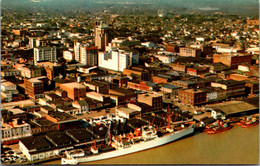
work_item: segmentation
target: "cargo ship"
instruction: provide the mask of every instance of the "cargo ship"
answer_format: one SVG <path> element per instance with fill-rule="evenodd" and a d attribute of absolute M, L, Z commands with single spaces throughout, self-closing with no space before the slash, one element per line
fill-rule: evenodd
<path fill-rule="evenodd" d="M 108 145 L 114 149 L 107 152 L 100 152 L 96 145 L 94 140 L 94 145 L 90 147 L 90 152 L 84 154 L 81 152 L 78 156 L 75 151 L 71 152 L 65 152 L 66 155 L 61 159 L 61 164 L 68 165 L 75 165 L 79 163 L 107 159 L 124 155 L 145 150 L 163 145 L 174 141 L 191 134 L 194 132 L 195 125 L 195 121 L 191 120 L 175 122 L 173 123 L 169 120 L 167 120 L 167 125 L 159 128 L 154 126 L 150 125 L 143 126 L 135 129 L 133 133 L 126 133 L 122 135 L 110 135 L 109 138 Z"/>
<path fill-rule="evenodd" d="M 241 127 L 245 128 L 248 127 L 257 125 L 259 122 L 255 117 L 251 118 L 252 117 L 246 117 L 245 120 L 241 120 L 240 123 Z"/>
<path fill-rule="evenodd" d="M 228 130 L 232 128 L 232 125 L 229 124 L 229 122 L 226 122 L 226 123 L 222 121 L 217 120 L 217 125 L 213 126 L 215 127 L 207 128 L 206 131 L 208 134 L 214 134 Z"/>

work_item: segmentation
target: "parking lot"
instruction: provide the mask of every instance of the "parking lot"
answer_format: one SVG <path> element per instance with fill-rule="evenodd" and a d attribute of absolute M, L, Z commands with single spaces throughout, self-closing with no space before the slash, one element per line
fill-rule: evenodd
<path fill-rule="evenodd" d="M 19 149 L 19 145 L 17 144 L 13 144 L 15 145 L 3 145 L 4 151 L 5 152 L 1 154 L 1 163 L 6 164 L 13 164 L 15 165 L 23 163 L 27 161 L 26 157 L 22 153 Z"/>

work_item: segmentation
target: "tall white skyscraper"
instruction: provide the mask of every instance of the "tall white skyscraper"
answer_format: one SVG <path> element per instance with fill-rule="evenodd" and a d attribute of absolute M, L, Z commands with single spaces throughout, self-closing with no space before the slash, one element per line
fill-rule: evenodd
<path fill-rule="evenodd" d="M 77 42 L 75 42 L 74 45 L 75 61 L 79 62 L 80 63 L 85 65 L 94 66 L 98 65 L 98 47 L 96 46 L 89 46 L 89 44 L 85 44 Z"/>
<path fill-rule="evenodd" d="M 79 62 L 82 64 L 90 66 L 97 66 L 98 64 L 98 47 L 91 47 L 87 45 L 80 45 L 80 58 Z"/>
<path fill-rule="evenodd" d="M 74 42 L 74 49 L 75 57 L 75 61 L 79 62 L 80 60 L 80 47 L 81 43 L 77 42 Z"/>
<path fill-rule="evenodd" d="M 57 54 L 56 47 L 36 47 L 38 48 L 34 48 L 34 65 L 37 65 L 37 62 L 43 61 L 47 61 L 54 62 L 57 60 Z"/>

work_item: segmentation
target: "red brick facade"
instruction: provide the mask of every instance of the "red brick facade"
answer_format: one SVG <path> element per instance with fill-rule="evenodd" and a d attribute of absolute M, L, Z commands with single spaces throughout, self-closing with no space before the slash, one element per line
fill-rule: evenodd
<path fill-rule="evenodd" d="M 186 90 L 179 90 L 179 99 L 180 99 L 182 103 L 189 105 L 194 105 L 192 106 L 196 105 L 206 103 L 206 92 L 200 90 L 192 89 L 188 89 Z"/>
<path fill-rule="evenodd" d="M 152 82 L 157 83 L 155 84 L 161 83 L 165 83 L 166 84 L 167 83 L 167 79 L 165 78 L 160 77 L 156 76 L 152 76 Z"/>
<path fill-rule="evenodd" d="M 217 54 L 213 55 L 213 63 L 217 63 L 220 62 L 228 66 L 232 69 L 237 69 L 239 64 L 240 65 L 246 63 L 250 64 L 252 60 L 252 55 L 237 55 L 237 56 L 226 54 Z"/>
<path fill-rule="evenodd" d="M 200 57 L 201 55 L 201 50 L 199 49 L 188 47 L 180 47 L 179 50 L 179 54 L 180 56 L 189 57 Z"/>
<path fill-rule="evenodd" d="M 82 97 L 86 96 L 86 87 L 82 88 L 82 87 L 73 86 L 69 86 L 62 84 L 60 84 L 60 89 L 61 89 L 67 92 L 67 96 L 73 100 L 79 100 L 80 97 Z"/>
<path fill-rule="evenodd" d="M 148 87 L 146 83 L 142 82 L 138 83 L 140 84 L 132 82 L 128 82 L 127 88 L 135 89 L 138 90 L 149 91 L 150 87 L 149 86 Z"/>
<path fill-rule="evenodd" d="M 148 81 L 149 81 L 150 77 L 150 75 L 148 71 L 146 70 L 138 70 L 128 69 L 124 69 L 123 74 L 128 75 L 126 76 L 131 76 L 131 74 L 134 74 L 142 78 L 141 79 L 141 80 Z"/>
<path fill-rule="evenodd" d="M 35 99 L 39 98 L 39 95 L 43 95 L 44 93 L 44 86 L 43 82 L 32 82 L 29 80 L 24 79 L 26 80 L 24 80 L 25 92 L 28 96 L 29 97 Z"/>
<path fill-rule="evenodd" d="M 167 44 L 166 47 L 166 51 L 171 52 L 179 52 L 179 47 L 173 44 Z"/>
<path fill-rule="evenodd" d="M 209 68 L 201 67 L 198 67 L 194 68 L 187 68 L 187 74 L 189 74 L 195 76 L 199 76 L 205 73 L 209 73 Z"/>
<path fill-rule="evenodd" d="M 151 94 L 139 94 L 138 97 L 138 102 L 144 103 L 152 107 L 153 107 L 153 111 L 161 111 L 163 107 L 163 103 L 162 96 L 158 96 Z"/>
<path fill-rule="evenodd" d="M 186 68 L 187 68 L 185 64 L 181 64 L 177 63 L 178 64 L 172 63 L 171 62 L 170 67 L 174 70 L 179 71 L 186 72 Z"/>

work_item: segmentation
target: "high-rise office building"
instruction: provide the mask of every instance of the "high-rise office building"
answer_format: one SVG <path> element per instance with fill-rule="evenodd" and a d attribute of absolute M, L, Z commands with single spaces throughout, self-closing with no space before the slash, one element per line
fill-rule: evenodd
<path fill-rule="evenodd" d="M 45 46 L 47 45 L 47 43 L 46 39 L 42 39 L 41 37 L 35 36 L 30 36 L 29 39 L 29 48 L 32 49 L 36 47 Z"/>
<path fill-rule="evenodd" d="M 79 62 L 80 60 L 80 47 L 81 43 L 77 42 L 74 42 L 74 49 L 75 57 L 75 61 Z"/>
<path fill-rule="evenodd" d="M 54 62 L 57 60 L 57 57 L 56 53 L 57 55 L 56 47 L 36 47 L 38 48 L 34 48 L 34 64 L 37 65 L 37 62 L 43 61 L 47 61 Z"/>
<path fill-rule="evenodd" d="M 96 47 L 90 47 L 86 45 L 81 45 L 80 48 L 80 61 L 78 61 L 82 64 L 90 66 L 97 66 L 98 64 L 98 47 L 94 46 Z"/>
<path fill-rule="evenodd" d="M 95 46 L 96 46 L 103 51 L 105 51 L 107 44 L 108 46 L 109 38 L 108 31 L 108 27 L 105 23 L 101 22 L 100 25 L 95 28 Z"/>
<path fill-rule="evenodd" d="M 94 66 L 98 65 L 98 47 L 96 46 L 89 46 L 89 44 L 84 44 L 77 42 L 75 42 L 74 45 L 75 61 L 80 62 L 80 63 L 85 65 Z"/>
<path fill-rule="evenodd" d="M 35 36 L 30 36 L 29 39 L 29 45 L 30 47 L 28 48 L 32 49 L 36 47 L 40 46 L 40 44 L 39 37 Z"/>
<path fill-rule="evenodd" d="M 99 52 L 99 56 L 98 60 L 99 64 L 98 63 L 99 67 L 108 69 L 116 71 L 121 71 L 122 73 L 124 69 L 129 67 L 133 65 L 131 64 L 138 64 L 139 60 L 139 55 L 134 53 L 130 51 L 113 49 L 108 51 L 103 52 Z"/>

